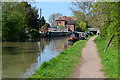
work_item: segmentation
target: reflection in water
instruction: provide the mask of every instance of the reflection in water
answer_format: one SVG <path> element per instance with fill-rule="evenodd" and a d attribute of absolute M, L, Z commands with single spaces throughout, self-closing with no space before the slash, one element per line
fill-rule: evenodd
<path fill-rule="evenodd" d="M 59 53 L 60 52 L 64 50 L 66 47 L 67 49 L 67 37 L 56 37 L 54 38 L 47 38 L 33 39 L 29 40 L 26 42 L 3 42 L 2 45 L 3 43 L 2 49 L 3 53 L 2 58 L 3 59 L 2 62 L 3 68 L 2 77 L 7 78 L 25 78 L 31 76 L 40 66 L 44 61 L 48 61 L 54 57 L 56 57 Z"/>

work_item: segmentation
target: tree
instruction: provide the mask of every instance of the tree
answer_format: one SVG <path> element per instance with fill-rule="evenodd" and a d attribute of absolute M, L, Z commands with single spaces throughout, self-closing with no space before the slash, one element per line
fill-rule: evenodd
<path fill-rule="evenodd" d="M 63 29 L 67 27 L 64 25 L 61 25 L 57 26 L 61 29 Z"/>
<path fill-rule="evenodd" d="M 86 29 L 87 27 L 85 22 L 81 22 L 78 24 L 79 26 L 82 30 L 82 31 L 86 31 Z"/>
<path fill-rule="evenodd" d="M 52 27 L 55 27 L 55 20 L 59 17 L 63 15 L 59 13 L 55 13 L 57 14 L 53 14 L 49 17 L 49 21 Z"/>
<path fill-rule="evenodd" d="M 78 25 L 78 23 L 82 22 L 80 21 L 85 21 L 85 16 L 83 12 L 79 11 L 75 11 L 74 14 L 73 18 L 76 20 L 76 24 Z"/>
<path fill-rule="evenodd" d="M 106 2 L 102 3 L 95 3 L 93 6 L 93 10 L 91 10 L 95 13 L 101 18 L 101 16 L 103 16 L 101 20 L 102 20 L 101 31 L 101 37 L 107 40 L 109 39 L 114 35 L 115 36 L 113 40 L 113 42 L 116 46 L 118 44 L 118 40 L 119 36 L 118 36 L 120 33 L 120 24 L 119 26 L 120 18 L 119 13 L 120 7 L 118 6 L 120 6 L 119 2 L 110 2 L 104 3 Z M 99 22 L 101 22 L 100 19 Z"/>
<path fill-rule="evenodd" d="M 38 16 L 38 11 L 35 7 L 31 7 L 31 6 L 32 5 L 27 2 L 22 2 L 17 5 L 16 6 L 17 10 L 23 13 L 24 14 L 25 14 L 27 22 L 27 26 L 28 28 L 37 29 L 39 24 L 38 25 L 38 20 L 36 19 L 40 16 Z"/>
<path fill-rule="evenodd" d="M 49 23 L 45 23 L 41 28 L 41 31 L 46 31 L 47 32 L 49 27 L 50 27 Z"/>
<path fill-rule="evenodd" d="M 37 19 L 38 17 L 38 13 L 37 8 L 36 10 L 33 6 L 32 8 L 31 5 L 27 2 L 6 2 L 2 3 L 2 12 L 3 12 L 2 16 L 2 20 L 3 24 L 2 23 L 3 27 L 3 38 L 4 40 L 8 40 L 13 39 L 11 40 L 17 39 L 15 40 L 19 39 L 26 38 L 25 29 L 25 28 L 34 29 L 38 27 L 38 23 Z M 13 33 L 13 37 L 12 35 Z"/>
<path fill-rule="evenodd" d="M 87 28 L 88 27 L 92 27 L 90 26 L 95 27 L 96 27 L 96 23 L 97 25 L 96 21 L 98 21 L 94 19 L 96 19 L 95 16 L 93 20 L 93 14 L 91 12 L 92 7 L 93 3 L 91 2 L 80 2 L 76 0 L 77 1 L 72 2 L 72 6 L 71 9 L 74 15 L 73 17 L 76 21 L 76 30 L 79 31 L 84 31 L 86 30 L 82 28 L 84 27 L 79 26 L 85 23 L 86 27 Z"/>
<path fill-rule="evenodd" d="M 24 15 L 17 11 L 11 11 L 4 16 L 6 17 L 3 17 L 3 28 L 1 29 L 3 29 L 2 33 L 3 35 L 3 39 L 6 40 L 10 40 L 21 39 L 25 37 L 26 35 L 24 31 L 25 25 L 26 27 L 25 16 Z"/>
<path fill-rule="evenodd" d="M 39 25 L 39 27 L 41 27 L 46 24 L 44 23 L 46 22 L 43 16 L 40 20 Z"/>
<path fill-rule="evenodd" d="M 83 12 L 79 11 L 75 11 L 74 14 L 73 18 L 76 20 L 76 30 L 78 31 L 82 31 L 82 29 L 80 25 L 81 22 L 85 21 L 84 18 L 85 20 L 85 16 Z"/>
<path fill-rule="evenodd" d="M 93 5 L 96 3 L 88 2 L 80 2 L 76 0 L 75 2 L 72 2 L 72 6 L 71 9 L 74 14 L 74 18 L 76 19 L 76 24 L 77 26 L 82 20 L 82 22 L 86 22 L 87 27 L 88 26 L 95 27 L 100 27 L 101 26 L 103 22 L 102 21 L 102 16 L 103 18 L 102 14 L 100 18 L 99 16 L 96 12 L 92 13 L 93 7 Z M 76 27 L 78 28 L 80 26 Z M 100 21 L 101 19 L 101 23 Z"/>

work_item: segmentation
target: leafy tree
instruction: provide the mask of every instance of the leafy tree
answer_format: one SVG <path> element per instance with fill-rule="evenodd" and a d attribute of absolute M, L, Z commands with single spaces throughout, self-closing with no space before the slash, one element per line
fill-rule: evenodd
<path fill-rule="evenodd" d="M 84 25 L 85 21 L 85 14 L 83 12 L 79 11 L 75 11 L 73 18 L 76 20 L 76 30 L 79 31 L 84 31 L 83 27 L 85 26 L 82 26 L 82 22 Z M 86 25 L 87 25 L 87 24 L 86 23 Z"/>
<path fill-rule="evenodd" d="M 46 24 L 44 23 L 46 22 L 43 16 L 40 20 L 39 26 L 41 27 Z"/>
<path fill-rule="evenodd" d="M 47 33 L 49 26 L 50 28 L 50 24 L 49 23 L 45 23 L 41 28 L 41 31 L 46 31 Z"/>
<path fill-rule="evenodd" d="M 61 25 L 57 26 L 61 29 L 63 29 L 67 27 L 64 25 Z"/>
<path fill-rule="evenodd" d="M 93 10 L 91 10 L 95 13 L 101 18 L 101 16 L 103 16 L 101 20 L 102 20 L 101 31 L 101 37 L 107 40 L 109 39 L 114 35 L 115 36 L 113 40 L 113 42 L 116 46 L 118 43 L 118 36 L 120 33 L 119 34 L 120 30 L 120 24 L 119 26 L 120 18 L 119 13 L 120 7 L 118 6 L 120 6 L 119 2 L 106 2 L 108 3 L 102 2 L 104 3 L 95 3 L 93 6 Z M 101 23 L 101 22 L 99 19 L 98 21 Z"/>
<path fill-rule="evenodd" d="M 82 31 L 86 31 L 86 29 L 87 27 L 85 22 L 81 22 L 78 24 L 79 26 L 82 30 Z"/>
<path fill-rule="evenodd" d="M 3 29 L 2 27 L 3 31 L 2 30 L 3 34 L 3 39 L 6 40 L 10 40 L 21 39 L 25 37 L 26 35 L 24 31 L 25 25 L 26 27 L 25 16 L 24 15 L 17 11 L 10 11 L 10 12 L 3 16 L 6 16 L 4 17 L 3 18 Z"/>
<path fill-rule="evenodd" d="M 45 22 L 44 27 L 49 28 L 50 26 L 50 24 L 49 23 L 46 23 Z"/>
<path fill-rule="evenodd" d="M 8 40 L 12 39 L 10 40 L 19 39 L 26 38 L 25 29 L 25 28 L 34 29 L 38 27 L 38 20 L 37 22 L 38 15 L 37 8 L 36 10 L 33 6 L 32 8 L 31 5 L 27 2 L 5 2 L 3 3 L 2 4 L 2 12 L 3 12 L 2 16 L 2 20 L 3 24 L 2 23 L 3 27 L 3 38 L 4 40 Z M 12 35 L 13 33 L 13 37 Z"/>
<path fill-rule="evenodd" d="M 94 3 L 90 2 L 81 2 L 78 0 L 74 0 L 76 1 L 72 2 L 72 6 L 71 9 L 74 15 L 73 17 L 76 19 L 76 25 L 77 25 L 81 22 L 86 22 L 87 24 L 86 25 L 92 26 L 91 22 L 93 15 L 91 12 L 92 4 Z"/>
<path fill-rule="evenodd" d="M 82 32 L 82 28 L 80 27 L 78 27 L 77 26 L 76 31 L 81 32 Z"/>
<path fill-rule="evenodd" d="M 85 21 L 85 14 L 83 12 L 79 11 L 75 11 L 74 14 L 73 18 L 75 18 L 78 23 L 82 21 Z"/>
<path fill-rule="evenodd" d="M 36 29 L 38 26 L 38 19 L 37 21 L 38 15 L 38 11 L 35 7 L 31 7 L 31 6 L 32 5 L 27 2 L 22 2 L 16 5 L 16 9 L 21 12 L 26 16 L 27 24 L 28 29 L 29 28 Z"/>
<path fill-rule="evenodd" d="M 119 14 L 120 16 L 119 10 L 120 12 L 120 2 L 101 2 L 103 3 L 99 2 L 94 3 L 88 2 L 80 2 L 76 0 L 76 1 L 72 3 L 73 7 L 72 5 L 72 10 L 74 14 L 74 17 L 77 21 L 77 28 L 79 28 L 81 24 L 83 25 L 83 23 L 79 24 L 81 23 L 79 22 L 85 22 L 87 26 L 97 27 L 100 28 L 101 32 L 101 37 L 108 40 L 109 39 L 110 39 L 112 35 L 115 35 L 113 42 L 113 43 L 117 45 L 118 41 L 118 37 L 119 39 L 118 35 L 120 34 L 120 28 L 119 21 L 120 23 L 120 18 Z"/>
<path fill-rule="evenodd" d="M 2 3 L 1 1 L 0 4 L 0 40 L 2 37 L 2 5 L 1 7 Z"/>

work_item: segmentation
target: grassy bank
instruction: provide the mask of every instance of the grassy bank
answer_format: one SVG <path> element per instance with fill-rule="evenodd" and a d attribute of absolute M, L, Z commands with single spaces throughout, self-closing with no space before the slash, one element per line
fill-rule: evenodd
<path fill-rule="evenodd" d="M 115 47 L 111 45 L 110 45 L 108 49 L 104 54 L 104 50 L 107 44 L 108 43 L 104 40 L 100 39 L 100 37 L 97 37 L 95 40 L 95 42 L 97 46 L 99 55 L 100 55 L 102 62 L 103 66 L 104 66 L 102 70 L 105 72 L 105 76 L 109 78 L 118 78 L 118 53 L 116 48 L 115 50 Z"/>
<path fill-rule="evenodd" d="M 56 57 L 47 62 L 44 62 L 41 66 L 31 78 L 67 78 L 72 74 L 73 70 L 77 65 L 80 61 L 80 59 L 83 46 L 84 47 L 87 40 L 81 40 L 77 42 L 71 47 L 70 47 L 62 52 Z"/>

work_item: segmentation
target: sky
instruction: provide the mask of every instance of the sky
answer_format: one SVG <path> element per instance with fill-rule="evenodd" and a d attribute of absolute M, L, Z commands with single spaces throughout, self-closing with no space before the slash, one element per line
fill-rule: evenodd
<path fill-rule="evenodd" d="M 38 9 L 40 9 L 41 7 L 42 11 L 42 17 L 43 15 L 46 21 L 47 23 L 48 21 L 49 16 L 53 14 L 54 13 L 60 13 L 64 15 L 62 16 L 72 16 L 72 11 L 70 9 L 71 3 L 69 2 L 34 2 L 36 3 L 32 3 L 30 4 Z M 37 12 L 40 13 L 40 12 L 41 11 Z"/>

